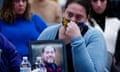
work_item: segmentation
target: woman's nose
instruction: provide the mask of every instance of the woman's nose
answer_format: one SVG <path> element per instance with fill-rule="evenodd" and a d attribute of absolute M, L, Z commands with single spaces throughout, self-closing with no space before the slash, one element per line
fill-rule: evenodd
<path fill-rule="evenodd" d="M 97 2 L 97 6 L 101 7 L 102 5 L 101 1 L 98 0 Z"/>

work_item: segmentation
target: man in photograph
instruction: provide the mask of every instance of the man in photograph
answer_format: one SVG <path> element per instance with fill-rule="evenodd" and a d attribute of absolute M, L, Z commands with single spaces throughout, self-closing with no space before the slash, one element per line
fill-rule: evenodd
<path fill-rule="evenodd" d="M 56 55 L 56 49 L 50 45 L 46 46 L 42 49 L 42 55 L 43 61 L 45 64 L 46 69 L 47 67 L 47 72 L 62 72 L 62 70 L 60 66 L 56 65 L 55 61 Z"/>

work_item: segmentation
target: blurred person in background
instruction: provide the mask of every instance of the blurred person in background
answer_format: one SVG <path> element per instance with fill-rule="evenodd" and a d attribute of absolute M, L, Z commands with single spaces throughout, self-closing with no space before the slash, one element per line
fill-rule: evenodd
<path fill-rule="evenodd" d="M 64 12 L 64 8 L 67 1 L 68 0 L 58 0 L 58 4 L 62 9 L 62 15 Z"/>
<path fill-rule="evenodd" d="M 57 3 L 58 3 L 59 0 L 51 0 L 53 1 Z"/>
<path fill-rule="evenodd" d="M 53 22 L 53 24 L 60 23 L 62 20 L 62 11 L 60 7 L 59 7 L 57 3 L 51 0 L 33 0 L 31 4 L 32 10 L 32 12 L 39 14 L 48 24 L 49 25 L 51 25 Z"/>
<path fill-rule="evenodd" d="M 110 8 L 112 7 L 110 1 L 108 0 L 90 0 L 91 6 L 91 15 L 90 13 L 91 22 L 90 20 L 91 24 L 90 22 L 91 26 L 92 26 L 100 30 L 103 34 L 104 35 L 107 46 L 108 54 L 108 59 L 107 68 L 110 72 L 111 68 L 111 66 L 114 54 L 115 54 L 115 50 L 117 41 L 117 36 L 119 35 L 118 32 L 120 28 L 120 20 L 118 19 L 116 18 L 118 17 L 114 17 L 113 12 L 114 11 Z"/>
<path fill-rule="evenodd" d="M 16 50 L 14 45 L 6 39 L 6 37 L 0 33 L 0 72 L 20 72 L 20 71 L 21 57 L 17 50 Z"/>
<path fill-rule="evenodd" d="M 38 36 L 47 26 L 45 22 L 41 17 L 36 14 L 31 13 L 30 10 L 30 3 L 29 5 L 28 0 L 4 0 L 3 5 L 0 11 L 0 28 L 1 26 L 0 30 L 2 34 L 3 33 L 6 36 L 8 40 L 12 42 L 16 47 L 16 48 L 22 57 L 23 56 L 28 56 L 29 52 L 28 50 L 29 48 L 29 41 L 34 40 L 36 40 Z"/>

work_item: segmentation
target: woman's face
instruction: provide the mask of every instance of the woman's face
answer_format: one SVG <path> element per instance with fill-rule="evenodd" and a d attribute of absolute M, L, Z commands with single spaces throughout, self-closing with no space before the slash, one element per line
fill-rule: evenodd
<path fill-rule="evenodd" d="M 69 4 L 64 13 L 64 17 L 67 19 L 78 22 L 86 22 L 87 18 L 86 10 L 83 6 L 76 3 L 72 3 L 70 4 Z"/>
<path fill-rule="evenodd" d="M 102 14 L 105 10 L 107 6 L 107 0 L 91 0 L 91 4 L 94 11 L 99 14 Z"/>
<path fill-rule="evenodd" d="M 23 15 L 26 9 L 27 4 L 27 0 L 13 0 L 13 6 L 14 12 L 18 15 Z"/>

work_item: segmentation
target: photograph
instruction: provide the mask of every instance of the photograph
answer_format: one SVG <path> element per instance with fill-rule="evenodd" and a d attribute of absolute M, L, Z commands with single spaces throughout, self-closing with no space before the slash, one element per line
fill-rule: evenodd
<path fill-rule="evenodd" d="M 35 65 L 37 60 L 39 60 L 43 65 L 44 63 L 44 65 L 46 68 L 47 72 L 67 72 L 66 58 L 65 45 L 63 41 L 59 40 L 37 40 L 35 41 L 30 41 L 30 47 L 29 52 L 30 50 L 29 54 L 30 53 L 29 55 L 31 64 L 33 68 L 31 69 L 35 69 Z"/>

